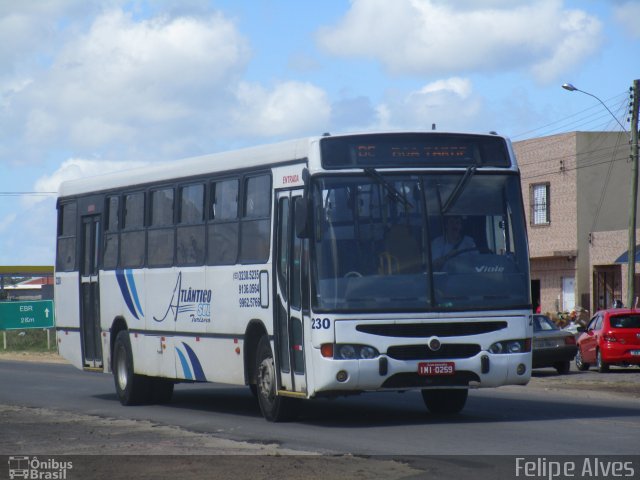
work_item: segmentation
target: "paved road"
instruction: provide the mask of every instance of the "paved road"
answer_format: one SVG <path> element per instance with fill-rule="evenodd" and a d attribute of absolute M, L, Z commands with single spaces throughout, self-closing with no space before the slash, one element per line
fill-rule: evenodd
<path fill-rule="evenodd" d="M 248 389 L 213 384 L 177 386 L 173 403 L 165 406 L 121 407 L 115 396 L 112 377 L 102 374 L 81 372 L 68 365 L 32 363 L 0 360 L 0 405 L 43 408 L 118 420 L 148 421 L 155 425 L 175 426 L 192 433 L 257 444 L 275 444 L 285 449 L 335 454 L 404 456 L 409 455 L 482 455 L 489 454 L 532 455 L 573 454 L 577 455 L 638 454 L 637 440 L 640 436 L 640 369 L 621 370 L 605 375 L 593 372 L 585 374 L 575 372 L 567 376 L 559 376 L 550 371 L 539 371 L 530 386 L 471 391 L 465 412 L 453 419 L 436 418 L 426 413 L 420 396 L 416 392 L 372 394 L 334 400 L 316 400 L 306 403 L 298 422 L 273 424 L 262 419 L 254 399 Z"/>

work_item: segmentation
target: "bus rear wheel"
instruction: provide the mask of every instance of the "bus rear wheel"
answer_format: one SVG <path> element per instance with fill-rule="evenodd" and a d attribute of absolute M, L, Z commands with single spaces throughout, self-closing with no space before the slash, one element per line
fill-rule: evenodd
<path fill-rule="evenodd" d="M 260 340 L 257 347 L 256 364 L 256 394 L 261 412 L 265 419 L 274 422 L 279 422 L 288 420 L 295 416 L 296 404 L 294 399 L 282 397 L 277 395 L 276 376 L 276 372 L 273 355 L 268 337 L 265 334 Z"/>
<path fill-rule="evenodd" d="M 149 399 L 151 386 L 147 377 L 140 375 L 134 373 L 132 350 L 128 331 L 124 330 L 117 334 L 114 346 L 112 368 L 114 377 L 116 392 L 121 404 L 126 406 L 131 405 L 138 405 L 144 403 Z"/>
<path fill-rule="evenodd" d="M 421 393 L 425 404 L 428 409 L 432 414 L 441 415 L 450 415 L 459 413 L 465 406 L 468 395 L 468 389 L 423 389 Z"/>

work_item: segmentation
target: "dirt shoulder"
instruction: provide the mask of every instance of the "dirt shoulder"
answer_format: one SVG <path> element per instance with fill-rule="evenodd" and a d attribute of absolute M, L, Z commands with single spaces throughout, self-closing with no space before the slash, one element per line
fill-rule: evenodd
<path fill-rule="evenodd" d="M 2 430 L 0 437 L 0 462 L 3 455 L 13 457 L 36 456 L 42 462 L 53 459 L 59 462 L 70 461 L 74 465 L 67 478 L 117 479 L 122 478 L 154 479 L 177 478 L 188 480 L 207 478 L 259 479 L 263 478 L 291 480 L 302 478 L 316 479 L 339 478 L 368 479 L 397 479 L 411 477 L 421 472 L 402 463 L 390 460 L 354 457 L 349 455 L 325 456 L 312 452 L 285 449 L 276 444 L 249 443 L 220 438 L 213 435 L 193 432 L 177 427 L 155 424 L 151 422 L 110 418 L 40 408 L 0 405 L 0 423 Z"/>
<path fill-rule="evenodd" d="M 188 480 L 207 478 L 262 479 L 296 480 L 300 478 L 317 479 L 337 478 L 370 479 L 398 479 L 412 477 L 421 473 L 405 464 L 390 460 L 355 457 L 350 455 L 328 456 L 315 452 L 286 449 L 277 444 L 241 442 L 147 421 L 110 418 L 42 408 L 34 408 L 11 405 L 0 405 L 0 466 L 11 457 L 23 456 L 37 457 L 41 462 L 50 459 L 71 461 L 73 465 L 66 478 L 118 479 L 123 478 L 154 479 L 177 478 Z M 0 360 L 58 363 L 69 363 L 56 353 L 21 352 L 0 352 Z"/>
<path fill-rule="evenodd" d="M 54 363 L 69 363 L 68 361 L 56 353 L 52 352 L 13 352 L 0 350 L 0 360 L 9 360 L 33 362 Z"/>

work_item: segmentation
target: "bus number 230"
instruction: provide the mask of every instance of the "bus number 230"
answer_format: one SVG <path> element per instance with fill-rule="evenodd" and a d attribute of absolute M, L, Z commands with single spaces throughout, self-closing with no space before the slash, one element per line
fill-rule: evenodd
<path fill-rule="evenodd" d="M 331 321 L 327 318 L 322 319 L 320 318 L 315 318 L 313 319 L 312 320 L 312 329 L 329 329 L 331 325 Z"/>

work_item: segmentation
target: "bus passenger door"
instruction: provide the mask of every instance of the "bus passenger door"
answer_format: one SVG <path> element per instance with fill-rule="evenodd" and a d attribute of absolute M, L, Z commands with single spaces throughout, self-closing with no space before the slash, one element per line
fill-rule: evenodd
<path fill-rule="evenodd" d="M 98 262 L 100 251 L 100 215 L 82 216 L 81 225 L 81 254 L 80 277 L 80 323 L 82 340 L 83 366 L 87 368 L 102 368 L 102 351 L 99 302 Z"/>
<path fill-rule="evenodd" d="M 279 378 L 278 385 L 279 393 L 288 392 L 307 393 L 305 368 L 304 335 L 303 322 L 308 314 L 303 308 L 306 258 L 304 240 L 296 237 L 294 226 L 295 213 L 294 209 L 295 199 L 301 196 L 302 190 L 277 193 L 277 223 L 276 234 L 277 238 L 276 267 L 275 318 L 274 335 Z"/>

